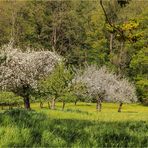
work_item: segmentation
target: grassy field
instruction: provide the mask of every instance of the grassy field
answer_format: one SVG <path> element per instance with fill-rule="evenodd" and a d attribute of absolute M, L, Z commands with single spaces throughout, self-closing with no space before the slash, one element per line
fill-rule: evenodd
<path fill-rule="evenodd" d="M 66 119 L 73 119 L 86 120 L 113 121 L 148 121 L 148 107 L 146 106 L 135 104 L 124 104 L 122 110 L 121 114 L 117 112 L 119 104 L 111 103 L 103 103 L 101 112 L 97 112 L 96 109 L 96 104 L 94 103 L 78 103 L 76 106 L 72 103 L 68 103 L 66 106 L 64 111 L 61 110 L 62 106 L 62 104 L 61 103 L 57 103 L 56 106 L 56 110 L 50 110 L 47 108 L 47 104 L 45 102 L 44 107 L 46 108 L 40 109 L 39 108 L 39 104 L 32 104 L 32 109 L 34 109 L 37 111 L 45 113 L 49 116 L 53 118 Z"/>
<path fill-rule="evenodd" d="M 62 103 L 56 103 L 56 110 L 49 110 L 46 103 L 44 108 L 40 110 L 38 102 L 31 105 L 33 111 L 26 111 L 21 109 L 19 110 L 15 110 L 1 111 L 0 116 L 0 147 L 29 147 L 27 146 L 36 147 L 44 146 L 53 147 L 116 147 L 148 147 L 148 107 L 136 104 L 128 105 L 124 105 L 121 113 L 117 113 L 118 104 L 108 103 L 103 103 L 103 108 L 101 113 L 96 111 L 95 104 L 82 103 L 78 103 L 77 106 L 71 103 L 67 104 L 64 111 L 61 110 Z"/>

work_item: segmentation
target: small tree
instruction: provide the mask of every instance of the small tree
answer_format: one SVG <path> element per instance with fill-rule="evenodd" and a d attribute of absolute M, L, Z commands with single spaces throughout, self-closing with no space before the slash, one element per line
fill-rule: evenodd
<path fill-rule="evenodd" d="M 0 89 L 10 91 L 24 98 L 24 107 L 28 109 L 30 109 L 30 96 L 32 92 L 36 89 L 38 84 L 38 80 L 50 74 L 56 64 L 60 61 L 60 57 L 54 53 L 53 53 L 49 51 L 42 51 L 38 52 L 32 51 L 22 52 L 21 50 L 12 48 L 12 47 L 13 46 L 9 45 L 8 46 L 4 46 L 1 50 L 2 50 L 1 55 L 6 58 L 2 58 L 0 59 L 4 59 L 0 64 Z"/>
<path fill-rule="evenodd" d="M 51 109 L 55 109 L 55 101 L 59 99 L 60 99 L 64 102 L 63 103 L 65 107 L 65 102 L 67 99 L 68 94 L 70 91 L 70 87 L 72 86 L 70 86 L 74 75 L 70 69 L 66 69 L 64 65 L 65 64 L 59 64 L 50 76 L 46 77 L 46 79 L 41 80 L 40 85 L 40 90 L 41 88 L 42 92 L 46 92 L 44 94 L 51 102 Z M 65 96 L 65 100 L 64 98 Z"/>
<path fill-rule="evenodd" d="M 106 97 L 111 99 L 109 100 L 115 102 L 119 102 L 123 103 L 126 102 L 137 101 L 137 98 L 135 92 L 135 87 L 125 79 L 122 79 L 118 76 L 113 73 L 108 71 L 107 68 L 103 67 L 99 69 L 95 66 L 90 66 L 85 69 L 84 73 L 80 75 L 76 78 L 78 82 L 82 82 L 82 83 L 86 84 L 88 91 L 89 95 L 92 96 L 96 97 L 96 101 L 97 103 L 96 107 L 98 111 L 101 111 L 102 105 L 101 103 Z M 123 104 L 120 104 L 120 109 L 122 105 Z M 121 109 L 118 110 L 121 111 Z"/>
<path fill-rule="evenodd" d="M 73 92 L 67 89 L 69 91 L 62 93 L 64 94 L 60 96 L 63 106 L 62 104 L 62 109 L 63 111 L 67 102 L 73 102 L 73 99 L 74 101 L 76 97 Z"/>
<path fill-rule="evenodd" d="M 102 106 L 102 102 L 106 94 L 106 91 L 109 86 L 108 80 L 110 76 L 110 74 L 107 71 L 105 67 L 104 67 L 100 69 L 99 69 L 95 66 L 88 66 L 84 71 L 84 72 L 82 75 L 78 75 L 77 80 L 78 82 L 82 82 L 82 83 L 86 84 L 88 90 L 88 94 L 91 96 L 96 98 L 96 109 L 99 111 L 101 111 Z M 113 77 L 112 79 L 114 80 L 114 75 L 111 75 Z"/>
<path fill-rule="evenodd" d="M 136 91 L 135 86 L 126 79 L 125 78 L 123 79 L 124 78 L 118 80 L 116 85 L 111 85 L 107 92 L 108 94 L 109 97 L 110 95 L 110 100 L 113 102 L 119 102 L 120 104 L 118 110 L 118 112 L 121 112 L 121 110 L 123 103 L 129 103 L 136 102 L 137 100 Z"/>
<path fill-rule="evenodd" d="M 73 100 L 75 105 L 76 105 L 78 101 L 86 101 L 86 98 L 88 98 L 87 86 L 83 83 L 80 81 L 78 81 L 78 80 L 79 75 L 76 71 L 75 76 L 72 81 L 71 90 L 74 96 L 75 96 Z"/>

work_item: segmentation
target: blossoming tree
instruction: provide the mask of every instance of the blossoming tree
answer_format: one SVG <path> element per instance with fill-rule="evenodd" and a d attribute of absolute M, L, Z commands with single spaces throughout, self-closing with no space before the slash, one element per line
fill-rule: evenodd
<path fill-rule="evenodd" d="M 28 109 L 30 109 L 30 94 L 31 94 L 33 90 L 37 88 L 38 80 L 51 73 L 55 66 L 61 59 L 59 56 L 52 52 L 48 51 L 38 51 L 40 52 L 32 51 L 22 52 L 21 50 L 17 49 L 13 49 L 11 45 L 7 45 L 9 46 L 6 46 L 1 49 L 1 53 L 0 74 L 0 89 L 10 91 L 24 98 L 24 107 Z"/>
<path fill-rule="evenodd" d="M 89 66 L 84 70 L 83 74 L 78 74 L 77 78 L 77 81 L 82 82 L 86 85 L 88 90 L 88 94 L 97 98 L 97 105 L 96 107 L 98 111 L 101 111 L 101 106 L 102 108 L 101 102 L 107 98 L 109 98 L 109 101 L 114 102 L 120 102 L 120 106 L 118 111 L 120 112 L 123 103 L 128 103 L 137 101 L 136 92 L 135 94 L 135 89 L 134 85 L 129 82 L 129 81 L 125 79 L 121 79 L 120 77 L 113 73 L 108 71 L 106 67 L 103 67 L 99 69 L 95 66 Z"/>
<path fill-rule="evenodd" d="M 107 92 L 108 94 L 109 97 L 110 95 L 110 101 L 113 102 L 118 102 L 120 103 L 119 107 L 118 112 L 121 112 L 121 110 L 123 103 L 129 103 L 136 102 L 137 100 L 136 91 L 135 86 L 126 79 L 125 78 L 123 79 L 124 78 L 118 80 L 116 85 L 111 85 Z"/>

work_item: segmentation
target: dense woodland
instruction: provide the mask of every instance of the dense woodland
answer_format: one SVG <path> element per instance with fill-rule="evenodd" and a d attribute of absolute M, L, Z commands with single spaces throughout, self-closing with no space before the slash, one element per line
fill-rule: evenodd
<path fill-rule="evenodd" d="M 134 82 L 136 86 L 138 98 L 142 103 L 148 103 L 148 63 L 148 8 L 148 1 L 144 0 L 143 1 L 131 0 L 121 1 L 119 0 L 103 1 L 101 8 L 101 1 L 82 1 L 78 0 L 64 1 L 54 1 L 49 1 L 0 1 L 0 46 L 7 44 L 11 41 L 14 47 L 18 47 L 25 51 L 28 47 L 37 51 L 43 50 L 56 51 L 59 55 L 63 56 L 67 67 L 83 68 L 86 65 L 95 64 L 99 67 L 106 65 L 111 70 L 122 77 L 127 77 L 129 80 Z"/>

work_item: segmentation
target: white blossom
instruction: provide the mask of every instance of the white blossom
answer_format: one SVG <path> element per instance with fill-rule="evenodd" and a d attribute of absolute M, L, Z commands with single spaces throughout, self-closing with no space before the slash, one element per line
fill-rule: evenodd
<path fill-rule="evenodd" d="M 89 66 L 84 70 L 83 74 L 78 74 L 75 81 L 84 83 L 87 87 L 88 89 L 88 93 L 92 96 L 96 96 L 100 94 L 103 94 L 105 98 L 109 99 L 109 101 L 114 102 L 124 102 L 128 103 L 137 101 L 136 92 L 134 85 L 130 83 L 127 79 L 122 79 L 118 76 L 112 72 L 109 72 L 106 67 L 102 67 L 99 69 L 95 66 Z"/>
<path fill-rule="evenodd" d="M 12 48 L 12 46 L 10 45 L 3 47 L 2 48 L 0 52 L 1 52 L 1 60 L 4 56 L 5 57 L 7 58 L 1 62 L 0 65 L 0 88 L 3 90 L 8 90 L 17 93 L 18 93 L 19 88 L 21 90 L 23 86 L 28 86 L 31 88 L 37 88 L 37 84 L 39 79 L 51 73 L 51 72 L 56 64 L 60 61 L 61 61 L 61 57 L 59 56 L 55 53 L 48 51 L 29 51 L 23 52 L 19 49 Z"/>

